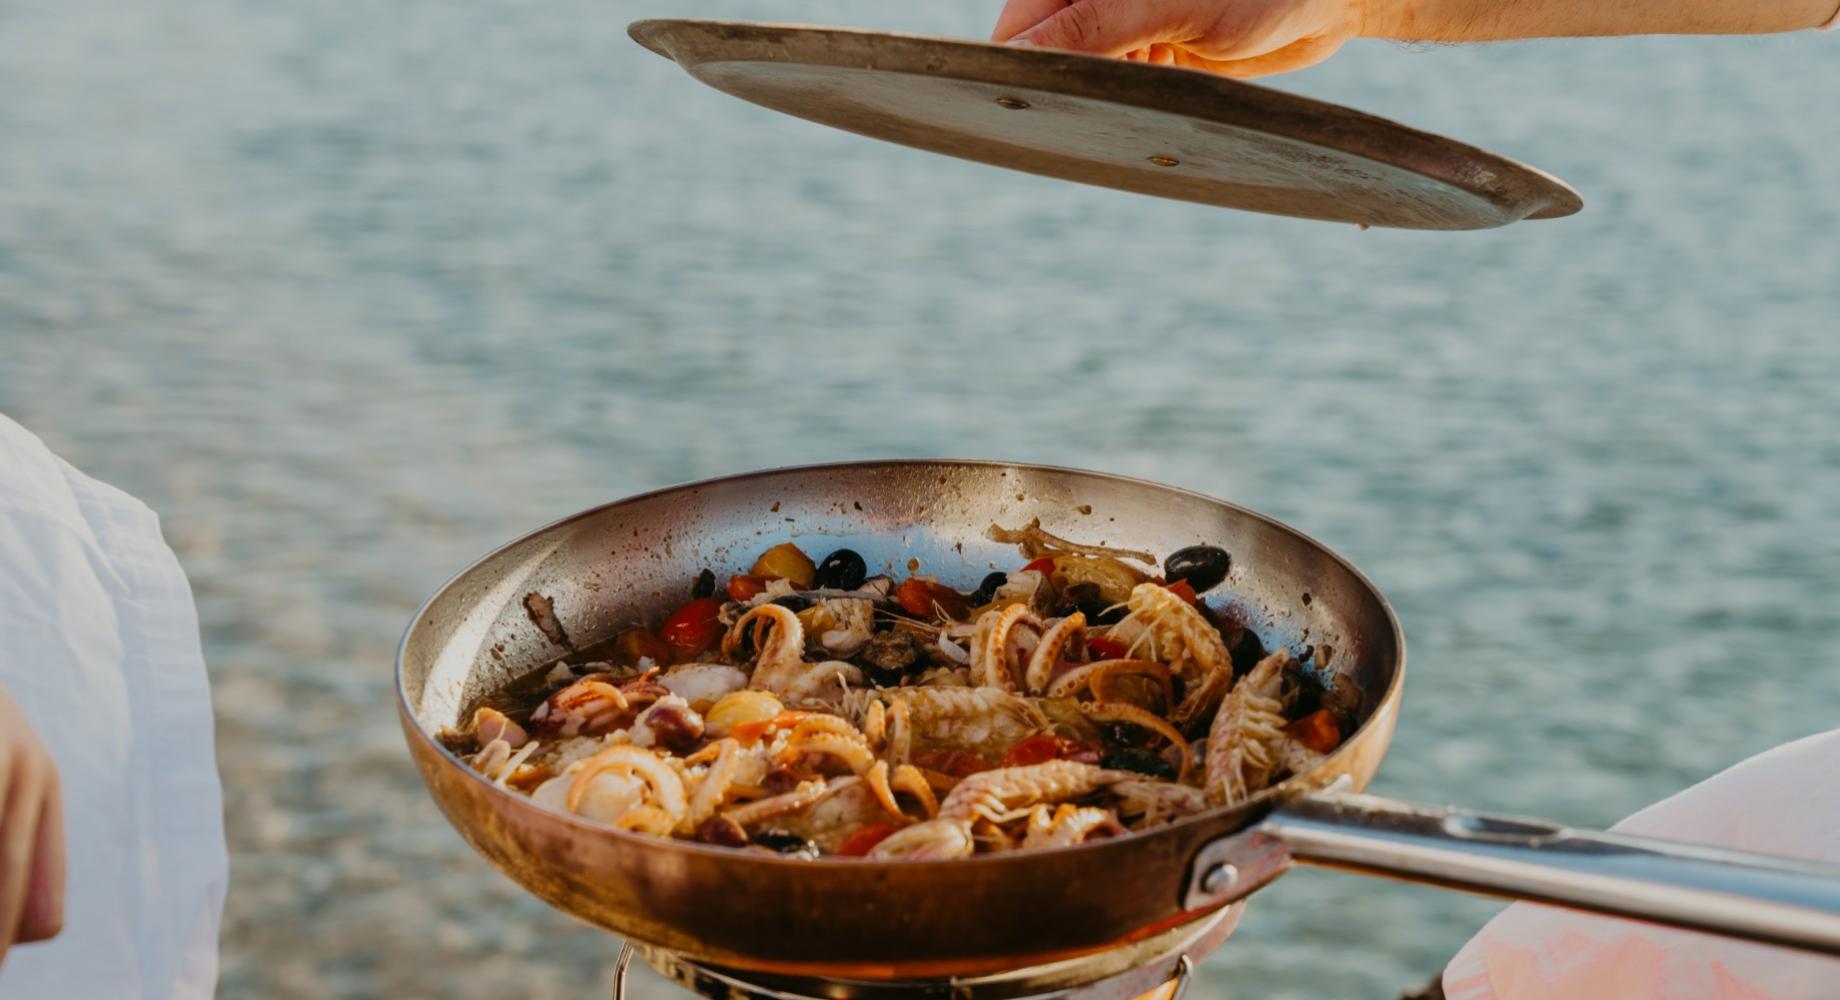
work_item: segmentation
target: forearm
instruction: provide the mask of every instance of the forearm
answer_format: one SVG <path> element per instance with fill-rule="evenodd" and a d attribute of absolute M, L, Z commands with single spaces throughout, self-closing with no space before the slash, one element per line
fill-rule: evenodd
<path fill-rule="evenodd" d="M 1361 34 L 1368 37 L 1415 41 L 1466 42 L 1546 37 L 1658 34 L 1757 34 L 1795 31 L 1819 26 L 1834 16 L 1837 0 L 1553 0 L 1365 0 Z"/>

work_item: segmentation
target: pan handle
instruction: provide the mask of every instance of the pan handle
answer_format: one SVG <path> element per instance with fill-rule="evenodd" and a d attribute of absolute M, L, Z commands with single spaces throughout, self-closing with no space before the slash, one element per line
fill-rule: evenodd
<path fill-rule="evenodd" d="M 1575 829 L 1539 820 L 1488 815 L 1450 807 L 1420 805 L 1372 796 L 1331 791 L 1306 795 L 1284 802 L 1254 827 L 1204 845 L 1191 869 L 1184 908 L 1199 909 L 1239 898 L 1275 878 L 1296 861 L 1501 896 L 1537 901 L 1808 951 L 1840 956 L 1840 867 L 1670 841 Z"/>

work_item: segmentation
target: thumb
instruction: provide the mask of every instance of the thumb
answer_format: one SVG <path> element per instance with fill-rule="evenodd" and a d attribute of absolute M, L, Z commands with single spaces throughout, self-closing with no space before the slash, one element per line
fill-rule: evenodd
<path fill-rule="evenodd" d="M 1112 56 L 1116 56 L 1160 42 L 1184 40 L 1171 37 L 1182 19 L 1169 8 L 1187 5 L 1153 2 L 1149 0 L 1075 0 L 1075 2 L 1015 37 L 1012 42 Z"/>

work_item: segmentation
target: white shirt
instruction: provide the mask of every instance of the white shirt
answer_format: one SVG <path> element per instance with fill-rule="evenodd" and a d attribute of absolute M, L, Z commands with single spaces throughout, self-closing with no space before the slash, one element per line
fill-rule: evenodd
<path fill-rule="evenodd" d="M 217 937 L 227 879 L 221 789 L 214 758 L 211 704 L 190 588 L 150 509 L 127 494 L 84 476 L 13 421 L 0 414 L 0 685 L 23 711 L 55 760 L 62 781 L 68 861 L 64 930 L 52 941 L 14 947 L 0 971 L 0 1000 L 203 1000 L 213 995 L 217 973 Z"/>

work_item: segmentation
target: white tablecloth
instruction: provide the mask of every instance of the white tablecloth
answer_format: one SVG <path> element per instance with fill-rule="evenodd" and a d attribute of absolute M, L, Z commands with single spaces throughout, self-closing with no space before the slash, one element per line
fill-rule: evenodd
<path fill-rule="evenodd" d="M 175 557 L 161 538 L 157 517 L 142 503 L 75 470 L 17 424 L 0 414 L 0 684 L 25 713 L 57 763 L 62 778 L 69 854 L 65 930 L 51 942 L 16 947 L 0 969 L 0 1000 L 201 1000 L 213 994 L 217 971 L 217 937 L 227 877 L 221 790 L 215 765 L 209 692 L 192 595 Z"/>

